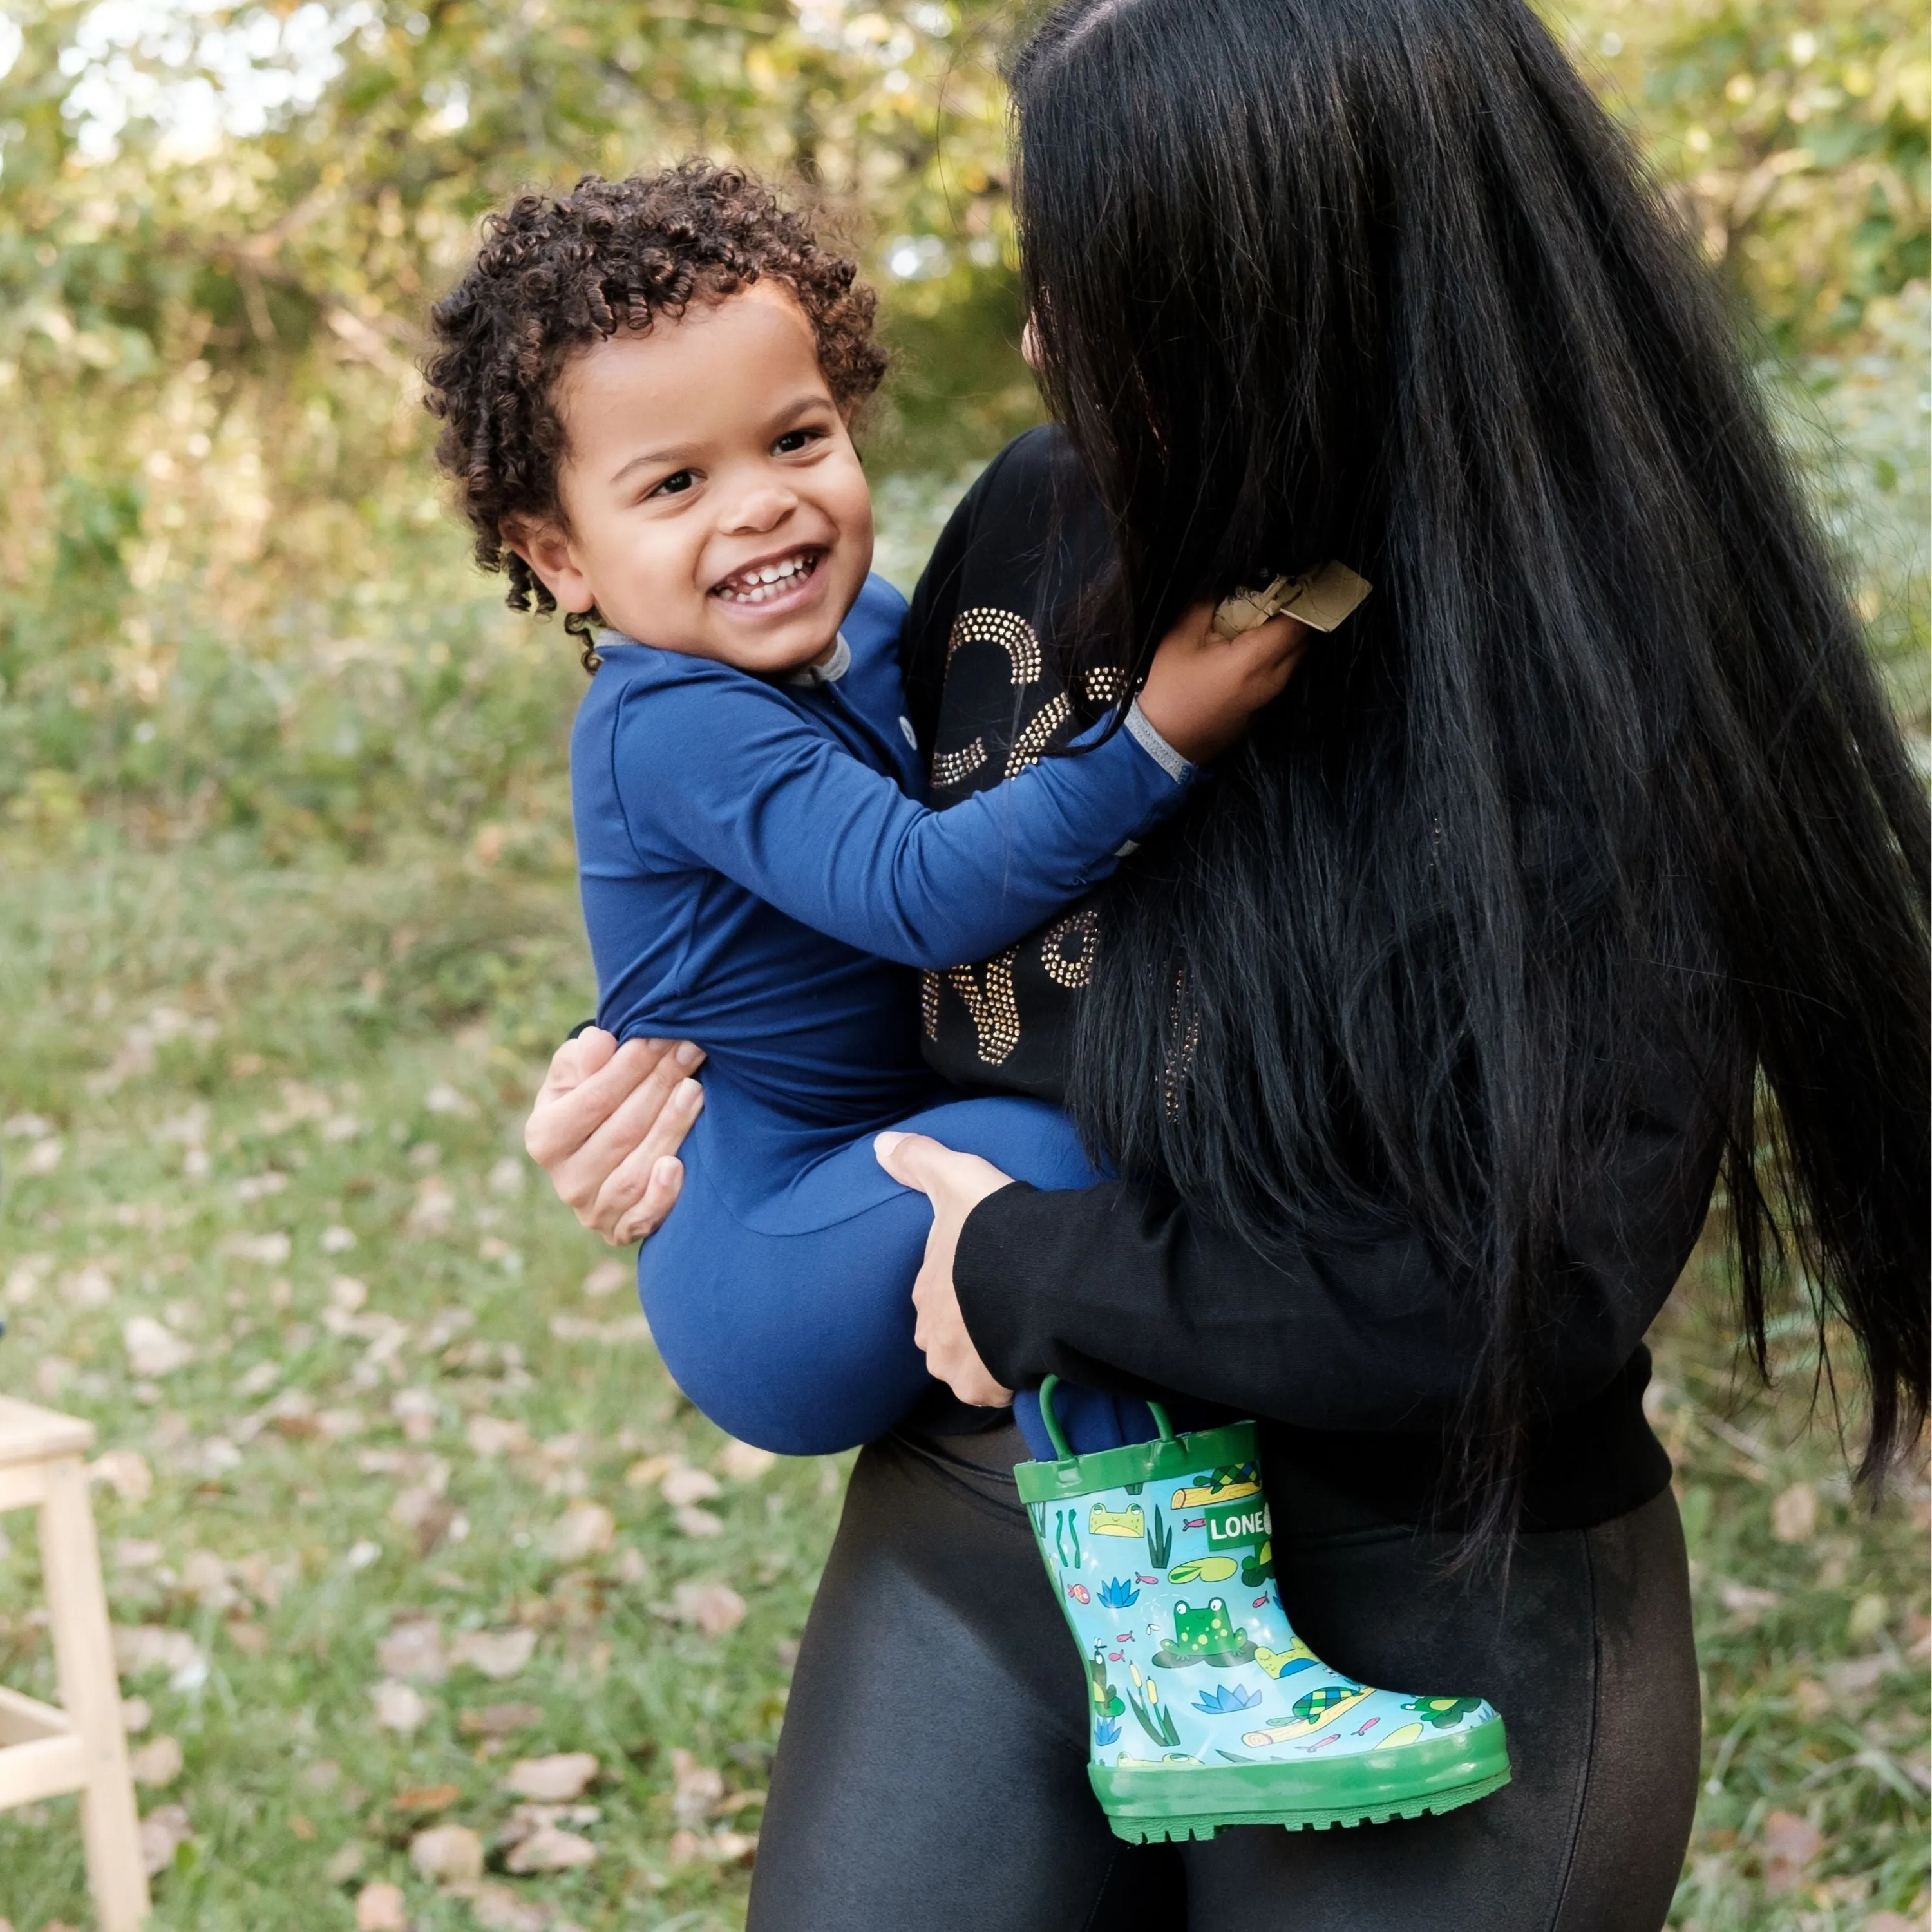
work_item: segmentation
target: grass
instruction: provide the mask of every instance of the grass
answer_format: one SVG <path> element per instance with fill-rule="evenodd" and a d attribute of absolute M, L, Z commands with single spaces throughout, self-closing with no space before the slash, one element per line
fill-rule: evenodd
<path fill-rule="evenodd" d="M 269 868 L 216 842 L 140 855 L 83 831 L 64 853 L 14 850 L 0 943 L 6 1165 L 0 1387 L 90 1417 L 102 1436 L 98 1505 L 115 1622 L 174 1635 L 134 1640 L 126 1688 L 152 1714 L 136 1748 L 175 1740 L 182 1767 L 142 1799 L 190 1832 L 158 1881 L 158 1926 L 213 1932 L 350 1928 L 364 1886 L 400 1886 L 411 1925 L 698 1928 L 741 1922 L 748 1845 L 784 1707 L 788 1664 L 835 1520 L 842 1465 L 746 1458 L 680 1399 L 640 1336 L 622 1274 L 554 1202 L 518 1153 L 518 1129 L 545 1047 L 586 1004 L 589 984 L 567 878 L 423 856 L 374 868 Z M 1876 1518 L 1852 1500 L 1828 1431 L 1809 1427 L 1802 1336 L 1780 1340 L 1790 1372 L 1777 1396 L 1735 1395 L 1722 1326 L 1694 1281 L 1661 1330 L 1654 1414 L 1676 1455 L 1696 1563 L 1709 1780 L 1675 1922 L 1689 1928 L 1885 1928 L 1884 1911 L 1925 1914 L 1928 1487 L 1918 1467 Z M 87 1918 L 70 1803 L 0 1816 L 0 1912 L 21 1932 Z M 562 1827 L 596 1846 L 594 1864 L 514 1876 L 512 1762 L 567 1750 L 594 1754 L 598 1777 Z M 0 1678 L 44 1695 L 51 1684 L 28 1520 L 14 1516 L 0 1579 Z M 417 1874 L 408 1852 L 416 1833 L 442 1823 L 474 1829 L 491 1865 L 472 1898 Z M 498 1679 L 459 1661 L 466 1634 L 526 1632 L 534 1645 Z"/>

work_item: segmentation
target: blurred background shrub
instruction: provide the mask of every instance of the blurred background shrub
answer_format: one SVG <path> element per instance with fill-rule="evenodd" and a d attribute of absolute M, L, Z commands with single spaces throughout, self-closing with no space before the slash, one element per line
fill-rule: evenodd
<path fill-rule="evenodd" d="M 415 368 L 426 307 L 459 271 L 483 211 L 518 188 L 646 168 L 696 148 L 738 158 L 812 197 L 882 289 L 897 367 L 865 439 L 881 498 L 882 568 L 908 588 L 939 520 L 978 464 L 1037 412 L 1020 361 L 998 57 L 1018 16 L 978 0 L 674 0 L 648 13 L 582 0 L 310 0 L 296 7 L 164 0 L 15 0 L 0 30 L 0 836 L 42 845 L 108 836 L 147 842 L 238 832 L 272 860 L 330 851 L 366 860 L 410 832 L 547 870 L 565 861 L 561 739 L 580 686 L 559 634 L 502 612 L 440 498 Z M 1731 286 L 1910 723 L 1924 731 L 1928 31 L 1922 10 L 1886 0 L 1587 0 L 1550 16 L 1586 72 L 1640 136 Z"/>

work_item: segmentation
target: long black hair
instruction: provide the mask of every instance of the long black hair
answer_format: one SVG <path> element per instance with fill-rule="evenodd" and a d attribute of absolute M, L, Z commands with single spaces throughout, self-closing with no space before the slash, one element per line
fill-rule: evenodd
<path fill-rule="evenodd" d="M 1073 1106 L 1085 1131 L 1130 1174 L 1163 1183 L 1252 1239 L 1332 1233 L 1389 1212 L 1420 1222 L 1485 1337 L 1452 1472 L 1479 1535 L 1511 1521 L 1544 1335 L 1560 1318 L 1562 1217 L 1601 1180 L 1660 1036 L 1693 1058 L 1726 1140 L 1725 1186 L 1747 1336 L 1762 1369 L 1766 1285 L 1793 1256 L 1812 1282 L 1821 1327 L 1843 1320 L 1868 1372 L 1868 1475 L 1876 1475 L 1926 1414 L 1928 1275 L 1928 808 L 1843 589 L 1773 438 L 1721 298 L 1630 147 L 1521 0 L 1072 0 L 1052 13 L 1012 64 L 1022 248 L 1046 392 L 1109 518 L 1119 556 L 1109 602 L 1069 655 L 1102 650 L 1138 672 L 1185 604 L 1337 556 L 1373 580 L 1371 600 L 1310 658 L 1205 798 L 1124 878 L 1079 1026 Z"/>

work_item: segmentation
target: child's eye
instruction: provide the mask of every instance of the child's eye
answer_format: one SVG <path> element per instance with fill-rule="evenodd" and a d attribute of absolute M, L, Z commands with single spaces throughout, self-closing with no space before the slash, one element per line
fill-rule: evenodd
<path fill-rule="evenodd" d="M 696 478 L 694 472 L 685 469 L 665 478 L 648 494 L 652 496 L 669 496 L 685 494 L 694 486 Z"/>
<path fill-rule="evenodd" d="M 822 440 L 824 432 L 816 428 L 801 428 L 787 433 L 778 438 L 773 446 L 774 453 L 783 454 L 796 453 L 817 440 Z"/>

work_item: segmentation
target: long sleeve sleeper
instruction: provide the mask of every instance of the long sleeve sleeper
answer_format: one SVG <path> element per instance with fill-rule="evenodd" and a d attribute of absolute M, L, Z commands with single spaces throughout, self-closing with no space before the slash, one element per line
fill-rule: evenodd
<path fill-rule="evenodd" d="M 1083 756 L 1037 762 L 946 812 L 929 811 L 897 656 L 904 600 L 876 577 L 862 589 L 827 667 L 788 683 L 610 637 L 573 730 L 571 775 L 583 901 L 599 987 L 599 1024 L 617 1035 L 691 1037 L 706 1048 L 706 1108 L 683 1150 L 687 1180 L 678 1208 L 640 1254 L 640 1292 L 664 1360 L 690 1399 L 734 1436 L 788 1454 L 822 1453 L 872 1439 L 896 1422 L 931 1386 L 913 1338 L 910 1291 L 931 1222 L 928 1204 L 878 1168 L 869 1137 L 888 1126 L 928 1132 L 1042 1189 L 1087 1186 L 1097 1179 L 1058 1109 L 1018 1096 L 958 1100 L 922 1064 L 914 968 L 940 970 L 998 953 L 1108 876 L 1119 850 L 1175 808 L 1194 774 L 1138 713 Z"/>

